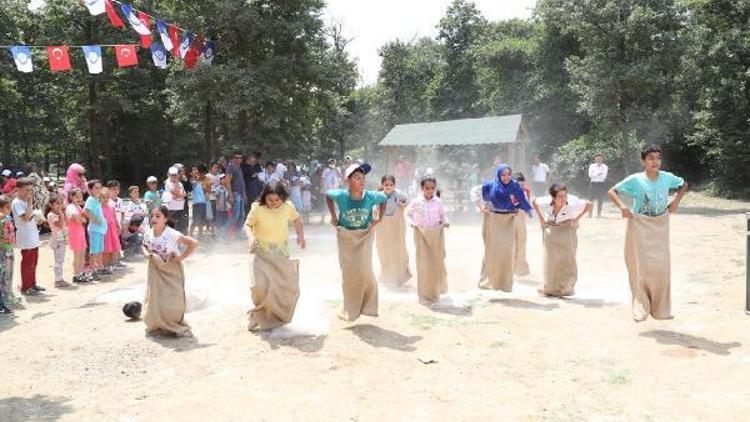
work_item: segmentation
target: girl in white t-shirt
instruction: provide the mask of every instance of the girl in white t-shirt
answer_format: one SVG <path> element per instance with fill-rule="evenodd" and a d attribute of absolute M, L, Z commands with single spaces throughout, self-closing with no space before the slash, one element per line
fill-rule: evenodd
<path fill-rule="evenodd" d="M 172 227 L 173 223 L 170 219 L 170 212 L 165 205 L 153 211 L 151 218 L 152 227 L 144 233 L 143 250 L 148 259 L 147 289 L 145 303 L 144 321 L 147 333 L 159 333 L 176 336 L 191 336 L 190 328 L 184 320 L 184 314 L 186 309 L 184 268 L 182 262 L 194 252 L 198 245 L 196 240 L 179 232 Z M 186 251 L 182 252 L 180 246 L 184 246 Z"/>
<path fill-rule="evenodd" d="M 588 212 L 593 204 L 569 194 L 566 185 L 562 183 L 554 183 L 549 190 L 549 196 L 538 198 L 534 201 L 533 205 L 539 219 L 543 234 L 544 258 L 544 286 L 540 288 L 539 292 L 545 295 L 558 297 L 571 296 L 575 293 L 575 285 L 577 281 L 577 263 L 576 259 L 577 243 L 577 230 L 579 222 Z"/>

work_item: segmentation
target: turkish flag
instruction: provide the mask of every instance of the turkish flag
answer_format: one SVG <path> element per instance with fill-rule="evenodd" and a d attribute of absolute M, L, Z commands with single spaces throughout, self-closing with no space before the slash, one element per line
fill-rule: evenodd
<path fill-rule="evenodd" d="M 124 24 L 122 20 L 117 13 L 114 8 L 111 0 L 105 0 L 105 6 L 106 12 L 109 18 L 112 25 L 118 28 L 122 29 L 124 28 Z"/>
<path fill-rule="evenodd" d="M 181 43 L 179 35 L 179 31 L 174 25 L 169 25 L 169 35 L 173 45 L 172 54 L 174 59 L 180 59 L 180 45 Z"/>
<path fill-rule="evenodd" d="M 140 35 L 141 42 L 141 46 L 145 49 L 149 49 L 152 43 L 152 35 Z M 150 28 L 150 16 L 139 10 L 138 15 L 139 20 L 148 28 Z"/>
<path fill-rule="evenodd" d="M 202 50 L 202 44 L 199 40 L 199 37 L 196 37 L 190 47 L 186 53 L 184 58 L 184 62 L 185 68 L 190 69 L 196 66 L 199 57 Z"/>
<path fill-rule="evenodd" d="M 67 71 L 71 70 L 71 65 L 68 50 L 68 46 L 49 46 L 47 47 L 50 66 L 50 71 Z"/>
<path fill-rule="evenodd" d="M 138 59 L 136 50 L 136 46 L 132 45 L 115 45 L 115 50 L 117 62 L 119 67 L 130 67 L 138 65 Z"/>

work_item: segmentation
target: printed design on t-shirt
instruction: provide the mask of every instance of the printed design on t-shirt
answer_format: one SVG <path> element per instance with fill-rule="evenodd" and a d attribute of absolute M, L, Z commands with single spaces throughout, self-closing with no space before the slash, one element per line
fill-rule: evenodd
<path fill-rule="evenodd" d="M 343 215 L 345 221 L 347 221 L 349 226 L 355 228 L 363 228 L 367 226 L 369 219 L 370 214 L 370 210 L 363 208 L 352 208 L 345 211 Z"/>
<path fill-rule="evenodd" d="M 7 252 L 13 252 L 13 246 L 15 243 L 15 228 L 11 219 L 10 216 L 5 216 L 2 220 L 2 239 L 0 243 L 2 247 L 1 249 Z"/>
<path fill-rule="evenodd" d="M 669 198 L 668 193 L 657 191 L 645 191 L 643 197 L 638 214 L 649 216 L 657 216 L 664 213 L 668 205 Z"/>
<path fill-rule="evenodd" d="M 151 251 L 158 256 L 165 262 L 169 259 L 170 253 L 168 250 L 168 240 L 163 237 L 157 238 L 155 237 L 148 240 L 148 246 Z"/>

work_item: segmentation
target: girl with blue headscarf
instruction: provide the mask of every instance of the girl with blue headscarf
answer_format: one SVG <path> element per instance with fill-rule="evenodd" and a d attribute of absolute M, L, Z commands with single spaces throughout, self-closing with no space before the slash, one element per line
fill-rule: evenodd
<path fill-rule="evenodd" d="M 521 209 L 530 214 L 532 209 L 526 198 L 523 188 L 512 177 L 512 168 L 507 164 L 503 163 L 497 168 L 496 175 L 496 180 L 482 184 L 482 198 L 484 201 L 492 204 L 492 212 L 501 213 L 514 213 Z"/>
<path fill-rule="evenodd" d="M 479 285 L 481 289 L 500 290 L 507 292 L 512 292 L 516 247 L 515 234 L 515 224 L 525 224 L 523 220 L 516 219 L 519 209 L 531 214 L 531 207 L 520 185 L 512 177 L 512 170 L 508 164 L 503 163 L 497 168 L 495 180 L 482 185 L 482 199 L 487 203 L 491 204 L 491 208 L 485 208 L 483 227 L 483 236 L 485 247 L 485 251 Z"/>

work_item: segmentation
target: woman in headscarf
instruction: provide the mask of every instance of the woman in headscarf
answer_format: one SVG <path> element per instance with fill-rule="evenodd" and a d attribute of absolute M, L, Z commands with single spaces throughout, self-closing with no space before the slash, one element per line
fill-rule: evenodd
<path fill-rule="evenodd" d="M 527 200 L 522 188 L 512 177 L 512 170 L 508 164 L 502 163 L 497 168 L 495 180 L 482 184 L 482 199 L 485 203 L 483 210 L 484 214 L 483 235 L 485 251 L 479 285 L 481 289 L 500 290 L 507 292 L 512 291 L 514 270 L 515 242 L 515 231 L 516 217 L 519 209 L 531 213 L 531 206 Z"/>
<path fill-rule="evenodd" d="M 70 191 L 76 188 L 80 190 L 84 195 L 88 193 L 88 188 L 85 176 L 86 171 L 84 167 L 78 163 L 74 163 L 69 166 L 66 173 L 66 177 L 63 190 L 64 196 L 63 194 L 64 200 L 67 204 Z"/>

